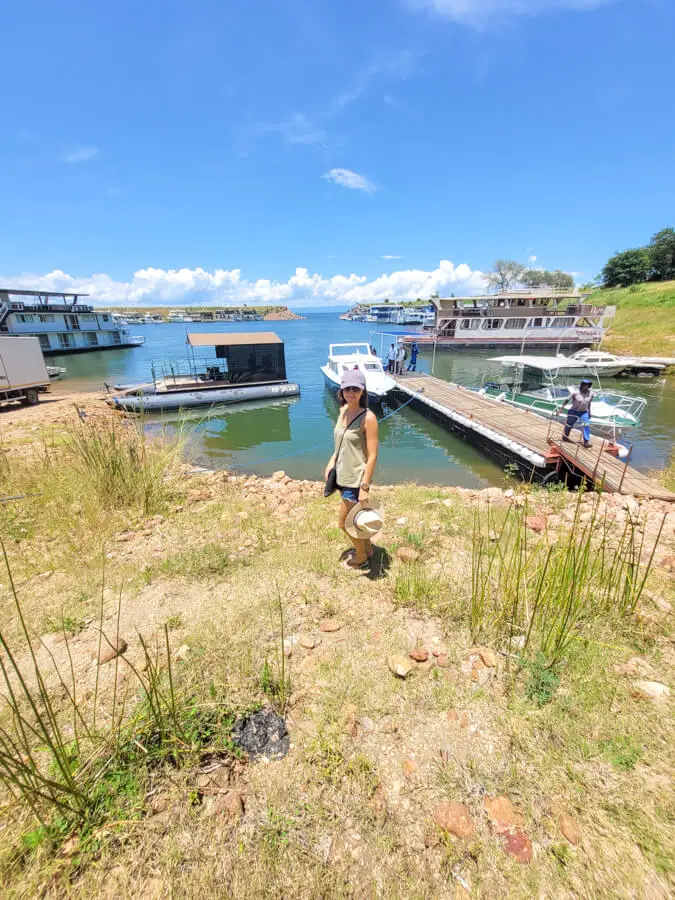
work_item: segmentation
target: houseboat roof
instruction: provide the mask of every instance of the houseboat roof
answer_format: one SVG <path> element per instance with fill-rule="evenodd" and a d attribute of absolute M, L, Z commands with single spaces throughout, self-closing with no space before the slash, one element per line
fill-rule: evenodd
<path fill-rule="evenodd" d="M 229 333 L 203 333 L 188 333 L 187 338 L 188 344 L 193 347 L 218 346 L 234 346 L 264 344 L 279 344 L 283 343 L 279 337 L 273 332 Z"/>
<path fill-rule="evenodd" d="M 467 304 L 497 305 L 519 300 L 548 301 L 576 300 L 578 302 L 589 295 L 589 292 L 573 291 L 567 291 L 559 292 L 535 289 L 525 290 L 508 291 L 472 296 L 450 297 L 430 298 L 432 302 L 438 307 L 444 304 L 454 304 L 458 303 Z"/>
<path fill-rule="evenodd" d="M 46 291 L 38 289 L 32 290 L 5 288 L 0 288 L 0 295 L 36 296 L 37 297 L 54 297 L 67 298 L 71 297 L 76 298 L 89 296 L 88 294 L 80 292 L 62 292 Z"/>

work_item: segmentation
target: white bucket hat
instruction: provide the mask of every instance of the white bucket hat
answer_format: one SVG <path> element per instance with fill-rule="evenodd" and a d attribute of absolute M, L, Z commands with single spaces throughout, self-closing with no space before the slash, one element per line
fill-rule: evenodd
<path fill-rule="evenodd" d="M 348 513 L 345 523 L 345 530 L 352 538 L 362 540 L 372 539 L 377 535 L 384 525 L 382 506 L 368 501 L 364 503 L 357 503 Z"/>

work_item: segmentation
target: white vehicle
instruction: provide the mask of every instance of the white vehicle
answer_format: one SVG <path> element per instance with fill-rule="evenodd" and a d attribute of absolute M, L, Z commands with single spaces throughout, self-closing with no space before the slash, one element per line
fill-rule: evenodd
<path fill-rule="evenodd" d="M 0 402 L 17 400 L 26 405 L 33 405 L 39 402 L 39 394 L 48 391 L 50 379 L 38 339 L 34 337 L 1 336 L 0 341 Z"/>
<path fill-rule="evenodd" d="M 379 357 L 372 353 L 370 345 L 366 343 L 343 343 L 330 345 L 327 363 L 321 367 L 327 386 L 338 391 L 344 371 L 357 368 L 364 374 L 369 397 L 379 401 L 397 386 L 395 380 L 385 372 Z"/>

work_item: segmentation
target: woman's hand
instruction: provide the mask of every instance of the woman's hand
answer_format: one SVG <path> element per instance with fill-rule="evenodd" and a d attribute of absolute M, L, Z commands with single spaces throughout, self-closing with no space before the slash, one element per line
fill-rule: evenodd
<path fill-rule="evenodd" d="M 360 488 L 359 490 L 358 499 L 360 503 L 364 503 L 368 502 L 369 498 L 369 489 Z"/>
<path fill-rule="evenodd" d="M 333 468 L 332 463 L 329 463 L 326 467 L 324 474 L 324 481 L 326 481 L 331 470 Z"/>

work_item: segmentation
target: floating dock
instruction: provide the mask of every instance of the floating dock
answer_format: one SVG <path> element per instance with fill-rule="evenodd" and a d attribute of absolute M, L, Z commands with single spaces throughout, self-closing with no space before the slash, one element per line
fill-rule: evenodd
<path fill-rule="evenodd" d="M 675 502 L 675 494 L 607 452 L 609 441 L 595 438 L 593 449 L 585 449 L 581 443 L 562 443 L 562 423 L 546 419 L 530 411 L 522 410 L 449 382 L 423 374 L 403 374 L 395 377 L 398 397 L 423 414 L 445 426 L 504 465 L 516 463 L 524 478 L 545 483 L 569 472 L 576 477 L 585 478 L 607 491 Z"/>

